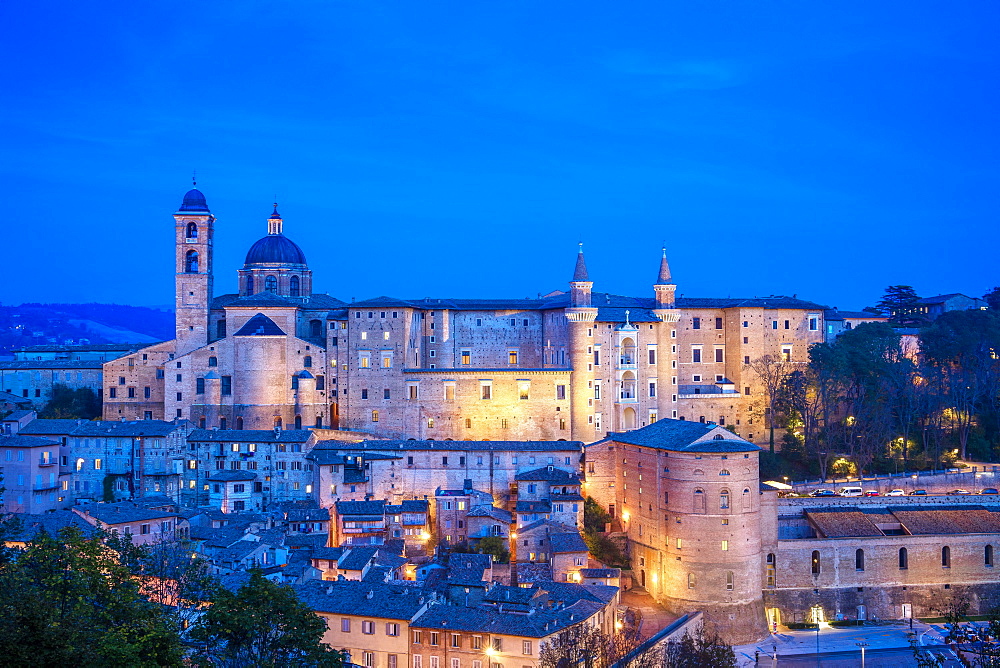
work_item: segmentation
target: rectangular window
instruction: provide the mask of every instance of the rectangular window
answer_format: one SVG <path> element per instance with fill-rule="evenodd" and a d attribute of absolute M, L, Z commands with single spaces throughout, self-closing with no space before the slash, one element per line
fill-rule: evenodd
<path fill-rule="evenodd" d="M 362 389 L 361 392 L 361 399 L 365 400 L 368 399 L 368 389 Z"/>
<path fill-rule="evenodd" d="M 723 329 L 723 318 L 719 317 L 715 317 L 715 329 L 719 330 Z"/>
<path fill-rule="evenodd" d="M 701 328 L 701 318 L 699 317 L 693 317 L 692 320 L 692 329 L 696 329 L 696 330 Z"/>
<path fill-rule="evenodd" d="M 222 376 L 220 385 L 221 389 L 221 396 L 230 396 L 232 393 L 232 376 Z"/>
<path fill-rule="evenodd" d="M 715 362 L 719 363 L 724 362 L 724 348 L 715 348 Z"/>
<path fill-rule="evenodd" d="M 481 399 L 488 400 L 492 398 L 492 388 L 491 384 L 481 384 Z"/>
<path fill-rule="evenodd" d="M 205 378 L 200 377 L 196 379 L 196 394 L 205 394 Z"/>
<path fill-rule="evenodd" d="M 786 330 L 790 329 L 790 321 L 788 320 L 784 320 L 784 329 L 786 329 Z"/>
<path fill-rule="evenodd" d="M 518 351 L 514 350 L 510 350 L 508 353 L 508 360 L 509 364 L 514 365 L 518 365 Z"/>
<path fill-rule="evenodd" d="M 566 385 L 556 385 L 556 400 L 566 400 Z"/>
<path fill-rule="evenodd" d="M 399 623 L 386 623 L 386 636 L 399 636 Z"/>
<path fill-rule="evenodd" d="M 648 351 L 648 363 L 652 365 L 656 363 L 656 349 L 651 347 Z"/>
<path fill-rule="evenodd" d="M 699 348 L 692 348 L 692 362 L 697 363 L 701 363 L 701 356 L 702 350 Z"/>
<path fill-rule="evenodd" d="M 373 635 L 375 632 L 375 625 L 374 621 L 366 620 L 362 620 L 362 634 Z"/>
<path fill-rule="evenodd" d="M 655 398 L 656 396 L 656 382 L 649 382 L 649 386 L 648 390 L 649 394 L 649 398 Z"/>
<path fill-rule="evenodd" d="M 388 401 L 391 397 L 391 393 L 390 389 L 386 388 L 383 392 L 383 398 Z"/>
<path fill-rule="evenodd" d="M 818 318 L 813 316 L 809 318 L 808 323 L 809 321 L 809 331 L 818 331 Z"/>
<path fill-rule="evenodd" d="M 151 388 L 147 386 L 148 387 L 144 387 L 143 392 L 144 398 L 148 400 L 151 396 Z"/>
<path fill-rule="evenodd" d="M 783 361 L 787 362 L 791 361 L 792 352 L 791 348 L 782 348 L 782 357 Z"/>
<path fill-rule="evenodd" d="M 522 641 L 522 655 L 532 655 L 532 641 Z"/>
<path fill-rule="evenodd" d="M 471 350 L 465 349 L 461 351 L 461 365 L 471 365 Z"/>
<path fill-rule="evenodd" d="M 392 368 L 392 359 L 391 355 L 382 355 L 382 368 Z"/>

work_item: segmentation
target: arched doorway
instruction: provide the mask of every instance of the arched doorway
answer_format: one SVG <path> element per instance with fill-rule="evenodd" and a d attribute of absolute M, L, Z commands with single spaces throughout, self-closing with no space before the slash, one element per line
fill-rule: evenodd
<path fill-rule="evenodd" d="M 339 429 L 339 415 L 338 404 L 335 402 L 330 404 L 330 429 Z"/>
<path fill-rule="evenodd" d="M 631 430 L 636 428 L 636 411 L 631 407 L 626 407 L 623 412 L 622 427 L 626 430 Z"/>
<path fill-rule="evenodd" d="M 640 570 L 640 583 L 643 588 L 647 587 L 646 586 L 646 574 L 644 569 Z"/>

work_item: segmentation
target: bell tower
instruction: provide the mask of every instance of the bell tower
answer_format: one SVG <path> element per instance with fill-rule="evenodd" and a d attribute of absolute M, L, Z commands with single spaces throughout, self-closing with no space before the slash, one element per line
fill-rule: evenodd
<path fill-rule="evenodd" d="M 653 311 L 660 321 L 656 328 L 657 356 L 656 370 L 659 389 L 656 405 L 658 417 L 677 418 L 677 339 L 676 330 L 680 315 L 675 300 L 676 284 L 673 282 L 664 246 L 662 253 L 657 279 L 653 286 L 655 297 L 655 307 Z"/>
<path fill-rule="evenodd" d="M 181 206 L 174 215 L 175 223 L 175 311 L 176 355 L 182 355 L 209 343 L 209 311 L 213 290 L 212 256 L 213 252 L 214 218 L 209 211 L 204 195 L 194 187 L 185 194 Z"/>

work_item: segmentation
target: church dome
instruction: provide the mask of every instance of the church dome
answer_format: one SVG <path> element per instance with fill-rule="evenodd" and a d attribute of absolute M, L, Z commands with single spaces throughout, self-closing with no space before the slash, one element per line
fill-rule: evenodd
<path fill-rule="evenodd" d="M 191 189 L 185 194 L 179 211 L 188 212 L 209 212 L 205 197 L 198 189 Z"/>
<path fill-rule="evenodd" d="M 253 244 L 247 253 L 245 261 L 245 265 L 262 264 L 287 264 L 306 265 L 306 260 L 303 252 L 299 246 L 282 234 L 269 234 Z"/>

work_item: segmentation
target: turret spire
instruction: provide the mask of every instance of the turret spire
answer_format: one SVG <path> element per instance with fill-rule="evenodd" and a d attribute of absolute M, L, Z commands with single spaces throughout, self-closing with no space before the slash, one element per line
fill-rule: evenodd
<path fill-rule="evenodd" d="M 666 254 L 666 249 L 665 246 L 662 250 L 662 255 L 657 280 L 654 285 L 668 285 L 673 283 L 672 281 L 671 274 Z"/>
<path fill-rule="evenodd" d="M 583 251 L 583 245 L 582 241 L 579 245 L 579 249 L 572 281 L 576 282 L 589 281 L 589 278 L 586 266 Z"/>

